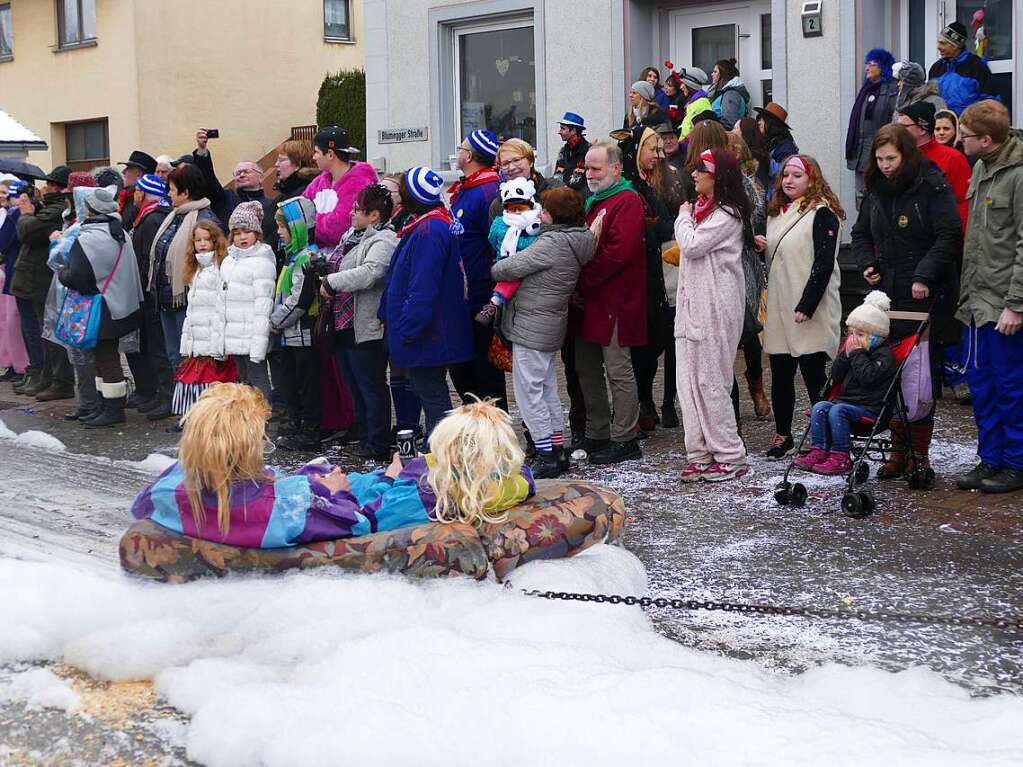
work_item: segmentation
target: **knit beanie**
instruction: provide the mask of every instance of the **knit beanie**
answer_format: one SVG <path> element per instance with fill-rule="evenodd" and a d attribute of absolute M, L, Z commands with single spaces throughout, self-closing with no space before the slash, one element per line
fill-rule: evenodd
<path fill-rule="evenodd" d="M 75 189 L 81 187 L 96 187 L 97 183 L 91 173 L 84 171 L 75 171 L 70 174 L 66 187 L 63 191 L 67 194 L 72 194 Z"/>
<path fill-rule="evenodd" d="M 890 299 L 884 292 L 875 290 L 867 294 L 862 304 L 850 312 L 846 322 L 847 328 L 854 328 L 870 334 L 887 338 L 890 332 L 890 320 L 887 313 L 892 305 Z"/>
<path fill-rule="evenodd" d="M 443 188 L 444 182 L 440 175 L 428 167 L 421 166 L 409 169 L 405 174 L 405 180 L 408 191 L 417 201 L 427 205 L 435 205 L 441 202 L 441 192 Z"/>
<path fill-rule="evenodd" d="M 164 180 L 154 174 L 145 174 L 136 183 L 136 190 L 143 192 L 147 194 L 163 198 L 168 195 L 168 188 Z"/>
<path fill-rule="evenodd" d="M 960 21 L 953 21 L 944 28 L 940 34 L 941 38 L 959 48 L 966 48 L 967 32 L 965 27 Z"/>
<path fill-rule="evenodd" d="M 634 82 L 631 87 L 631 90 L 641 95 L 646 101 L 653 101 L 655 98 L 655 90 L 653 85 L 646 80 Z"/>
<path fill-rule="evenodd" d="M 709 79 L 705 71 L 697 67 L 685 68 L 681 75 L 681 79 L 684 84 L 692 90 L 699 90 L 708 84 Z"/>
<path fill-rule="evenodd" d="M 920 127 L 926 127 L 928 133 L 933 134 L 935 128 L 936 118 L 936 109 L 933 103 L 922 101 L 917 101 L 905 107 L 901 110 L 901 114 L 911 118 L 918 124 L 924 123 Z"/>
<path fill-rule="evenodd" d="M 467 141 L 474 151 L 489 158 L 493 162 L 496 158 L 499 148 L 499 144 L 495 135 L 488 130 L 479 129 L 471 132 L 467 138 Z"/>
<path fill-rule="evenodd" d="M 915 62 L 903 60 L 895 63 L 892 67 L 892 72 L 896 80 L 902 81 L 907 88 L 914 88 L 923 84 L 926 80 L 926 74 L 922 66 Z"/>
<path fill-rule="evenodd" d="M 246 201 L 238 204 L 232 213 L 229 219 L 229 231 L 238 230 L 262 233 L 262 223 L 263 211 L 262 206 L 259 202 L 253 201 Z"/>

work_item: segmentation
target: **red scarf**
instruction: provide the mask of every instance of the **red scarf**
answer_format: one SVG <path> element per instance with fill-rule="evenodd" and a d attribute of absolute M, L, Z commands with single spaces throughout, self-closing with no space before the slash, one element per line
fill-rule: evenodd
<path fill-rule="evenodd" d="M 442 207 L 437 207 L 429 211 L 414 218 L 399 231 L 398 235 L 399 239 L 403 237 L 414 229 L 420 224 L 430 219 L 435 219 L 443 221 L 449 226 L 452 224 L 452 219 L 448 210 Z"/>
<path fill-rule="evenodd" d="M 577 146 L 584 140 L 583 136 L 578 134 L 574 134 L 565 143 L 569 149 L 573 149 Z"/>
<path fill-rule="evenodd" d="M 152 201 L 142 207 L 135 218 L 133 224 L 133 228 L 138 226 L 139 224 L 146 215 L 154 209 L 160 206 L 160 201 Z"/>
<path fill-rule="evenodd" d="M 449 189 L 449 199 L 453 202 L 461 191 L 490 183 L 500 183 L 500 178 L 493 168 L 483 168 L 455 182 Z"/>
<path fill-rule="evenodd" d="M 697 225 L 709 216 L 716 206 L 715 198 L 702 195 L 697 197 L 694 213 L 694 220 Z"/>

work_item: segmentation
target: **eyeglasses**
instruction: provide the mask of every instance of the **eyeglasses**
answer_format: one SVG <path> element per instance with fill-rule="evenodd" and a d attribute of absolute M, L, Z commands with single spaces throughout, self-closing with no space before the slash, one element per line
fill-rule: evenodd
<path fill-rule="evenodd" d="M 959 137 L 964 140 L 970 138 L 980 138 L 979 134 L 972 134 L 968 133 L 960 132 Z"/>
<path fill-rule="evenodd" d="M 513 165 L 526 159 L 524 156 L 514 158 L 510 158 L 499 163 L 499 168 L 507 168 Z"/>

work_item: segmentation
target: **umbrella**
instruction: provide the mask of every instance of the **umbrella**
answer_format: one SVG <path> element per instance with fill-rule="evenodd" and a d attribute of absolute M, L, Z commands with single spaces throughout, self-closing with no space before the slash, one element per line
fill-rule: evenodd
<path fill-rule="evenodd" d="M 46 178 L 47 174 L 36 165 L 23 161 L 4 158 L 0 158 L 0 173 L 9 173 L 27 179 L 37 180 Z"/>

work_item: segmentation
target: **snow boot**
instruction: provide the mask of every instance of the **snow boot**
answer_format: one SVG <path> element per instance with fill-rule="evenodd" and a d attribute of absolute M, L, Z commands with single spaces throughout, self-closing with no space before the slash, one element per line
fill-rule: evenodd
<path fill-rule="evenodd" d="M 909 457 L 907 447 L 908 441 L 900 420 L 892 420 L 889 425 L 892 445 L 887 462 L 878 469 L 876 475 L 879 480 L 896 479 L 904 475 L 908 467 Z"/>
<path fill-rule="evenodd" d="M 18 393 L 28 396 L 33 397 L 51 386 L 52 383 L 45 370 L 38 371 L 31 382 L 22 387 Z"/>
<path fill-rule="evenodd" d="M 103 408 L 99 415 L 84 422 L 88 428 L 102 428 L 126 422 L 125 407 L 127 396 L 127 384 L 124 380 L 116 383 L 102 383 L 100 389 L 103 400 Z"/>
<path fill-rule="evenodd" d="M 933 433 L 933 423 L 911 423 L 909 436 L 915 458 L 915 466 L 911 457 L 907 456 L 907 471 L 911 472 L 917 469 L 930 469 L 929 450 Z"/>
<path fill-rule="evenodd" d="M 750 393 L 754 406 L 755 417 L 760 420 L 766 419 L 771 414 L 771 407 L 765 392 L 762 377 L 754 379 L 748 371 L 745 375 Z"/>
<path fill-rule="evenodd" d="M 561 469 L 559 461 L 554 451 L 537 450 L 533 459 L 530 464 L 530 468 L 534 479 L 550 479 L 558 477 L 561 473 Z"/>
<path fill-rule="evenodd" d="M 77 409 L 64 416 L 64 420 L 84 422 L 97 417 L 101 414 L 103 407 L 102 399 L 98 388 L 102 383 L 102 379 L 82 376 L 78 379 L 79 397 L 79 404 Z"/>

